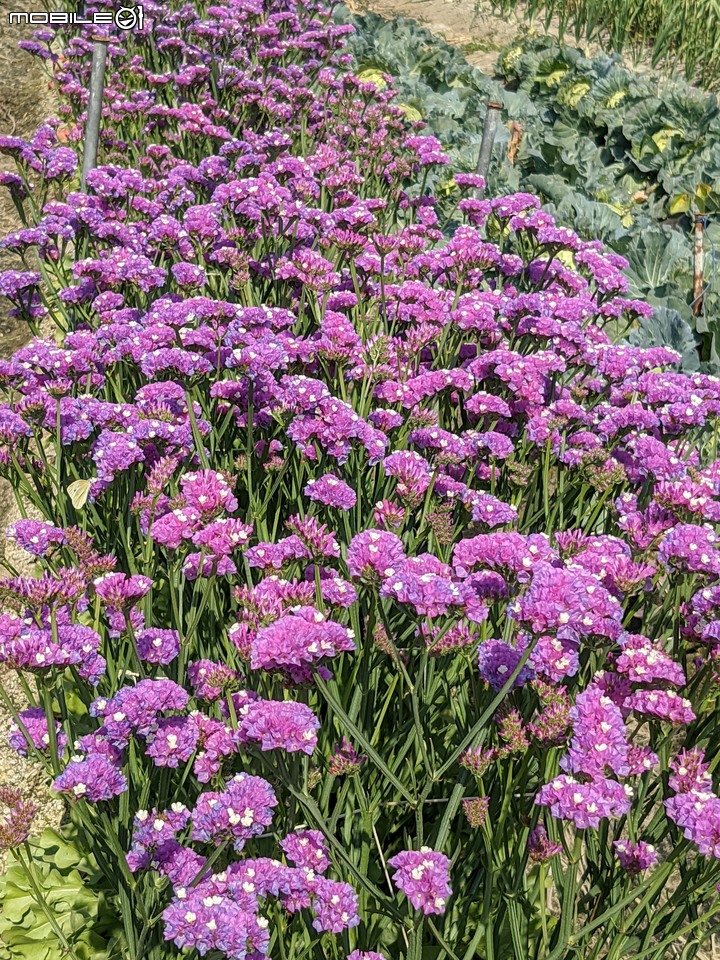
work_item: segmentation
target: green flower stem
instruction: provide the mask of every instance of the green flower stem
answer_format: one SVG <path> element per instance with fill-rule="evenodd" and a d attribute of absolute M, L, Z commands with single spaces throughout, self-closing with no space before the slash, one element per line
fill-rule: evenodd
<path fill-rule="evenodd" d="M 350 718 L 335 695 L 331 692 L 328 681 L 323 680 L 318 677 L 316 681 L 317 688 L 331 707 L 349 733 L 355 738 L 368 756 L 392 785 L 415 807 L 416 799 L 395 775 L 372 746 L 363 733 Z"/>
<path fill-rule="evenodd" d="M 206 862 L 193 878 L 190 882 L 189 887 L 193 888 L 199 884 L 227 849 L 230 844 L 230 840 L 226 839 L 220 846 L 216 847 L 212 854 L 207 858 Z"/>
<path fill-rule="evenodd" d="M 583 844 L 583 835 L 578 830 L 575 835 L 572 854 L 570 861 L 565 871 L 565 877 L 562 887 L 562 902 L 559 926 L 559 945 L 569 945 L 574 928 L 577 905 L 576 901 L 578 886 L 578 872 Z"/>
<path fill-rule="evenodd" d="M 513 684 L 527 662 L 534 648 L 537 638 L 534 642 L 528 645 L 524 651 L 516 667 L 503 686 L 462 741 L 449 758 L 440 768 L 437 772 L 437 779 L 441 778 L 457 761 L 464 751 L 473 745 L 480 732 L 486 727 L 487 723 L 512 687 Z"/>
<path fill-rule="evenodd" d="M 203 440 L 199 430 L 191 396 L 188 390 L 185 395 L 188 414 L 195 447 L 197 453 L 201 464 L 204 469 L 209 469 L 209 464 Z"/>

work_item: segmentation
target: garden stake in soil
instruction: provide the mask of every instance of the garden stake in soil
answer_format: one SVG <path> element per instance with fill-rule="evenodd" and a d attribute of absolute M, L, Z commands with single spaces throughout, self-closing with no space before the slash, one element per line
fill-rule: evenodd
<path fill-rule="evenodd" d="M 81 184 L 81 191 L 86 191 L 87 174 L 96 167 L 102 108 L 107 50 L 107 46 L 110 38 L 94 37 L 93 42 L 93 49 L 90 82 L 90 89 L 85 130 L 85 138 Z"/>
<path fill-rule="evenodd" d="M 489 168 L 497 126 L 499 115 L 502 108 L 502 104 L 495 102 L 488 102 L 479 155 L 476 172 L 486 180 Z M 483 191 L 478 188 L 475 191 L 475 198 L 480 199 Z"/>
<path fill-rule="evenodd" d="M 707 217 L 698 213 L 695 217 L 694 228 L 694 273 L 693 302 L 692 307 L 694 316 L 699 316 L 702 312 L 703 301 L 704 267 L 704 234 Z"/>

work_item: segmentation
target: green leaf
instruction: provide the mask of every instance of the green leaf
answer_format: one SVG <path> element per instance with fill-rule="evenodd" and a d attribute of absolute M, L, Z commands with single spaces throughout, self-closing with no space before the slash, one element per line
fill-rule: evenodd
<path fill-rule="evenodd" d="M 689 193 L 686 192 L 675 196 L 670 202 L 668 206 L 669 213 L 674 216 L 675 215 L 686 213 L 692 208 L 692 199 Z"/>
<path fill-rule="evenodd" d="M 117 956 L 117 950 L 111 953 L 107 937 L 98 932 L 117 938 L 119 920 L 107 906 L 100 912 L 101 895 L 90 884 L 100 879 L 93 858 L 85 855 L 76 844 L 73 829 L 69 824 L 66 836 L 50 828 L 30 842 L 35 876 L 46 906 L 51 912 L 57 925 L 71 944 L 79 960 L 106 960 L 111 956 Z M 65 956 L 52 925 L 37 900 L 24 870 L 15 860 L 8 867 L 0 882 L 0 960 L 64 960 Z"/>

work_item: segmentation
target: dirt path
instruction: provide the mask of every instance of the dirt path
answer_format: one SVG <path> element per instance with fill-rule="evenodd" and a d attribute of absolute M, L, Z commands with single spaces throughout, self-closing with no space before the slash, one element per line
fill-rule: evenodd
<path fill-rule="evenodd" d="M 8 24 L 8 11 L 42 10 L 42 5 L 35 0 L 0 0 L 0 135 L 29 137 L 41 122 L 54 114 L 54 103 L 46 75 L 39 60 L 17 47 L 18 40 L 32 38 L 32 29 Z M 6 708 L 0 707 L 0 782 L 22 787 L 41 807 L 35 826 L 38 833 L 47 825 L 57 823 L 62 812 L 62 802 L 49 797 L 42 772 L 38 766 L 18 756 L 8 745 L 8 732 L 11 720 Z M 0 480 L 0 564 L 6 549 L 8 558 L 28 574 L 32 569 L 24 555 L 17 554 L 2 539 L 5 529 L 15 518 L 17 510 L 8 485 Z M 27 327 L 9 318 L 7 302 L 0 302 L 0 358 L 8 357 L 28 340 Z M 0 238 L 22 226 L 8 191 L 0 187 Z M 15 675 L 0 669 L 0 680 L 17 705 L 25 705 Z M 21 258 L 0 248 L 0 270 L 23 269 Z M 0 170 L 14 173 L 14 164 L 11 158 L 0 155 Z M 0 870 L 4 861 L 0 851 Z"/>

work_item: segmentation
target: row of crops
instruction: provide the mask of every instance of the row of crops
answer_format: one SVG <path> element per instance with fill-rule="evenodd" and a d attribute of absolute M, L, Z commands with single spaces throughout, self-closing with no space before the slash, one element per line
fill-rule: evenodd
<path fill-rule="evenodd" d="M 644 319 L 630 337 L 640 344 L 669 344 L 682 353 L 685 369 L 720 370 L 720 286 L 715 277 L 715 248 L 720 258 L 720 224 L 712 216 L 720 207 L 720 113 L 716 97 L 680 81 L 665 81 L 657 75 L 631 72 L 616 55 L 591 58 L 548 37 L 533 38 L 499 56 L 496 81 L 467 63 L 462 54 L 409 19 L 386 21 L 374 14 L 353 17 L 345 11 L 339 15 L 357 27 L 350 44 L 361 75 L 382 85 L 382 74 L 390 74 L 398 91 L 397 100 L 412 119 L 423 119 L 447 149 L 457 169 L 473 170 L 477 160 L 487 100 L 501 102 L 506 125 L 499 128 L 490 180 L 491 191 L 524 189 L 540 196 L 560 221 L 586 238 L 600 237 L 611 249 L 628 258 L 633 292 L 655 306 L 655 317 Z M 711 214 L 706 229 L 706 288 L 703 316 L 695 317 L 691 308 L 693 287 L 692 214 Z M 451 174 L 441 170 L 432 186 L 441 195 Z"/>

